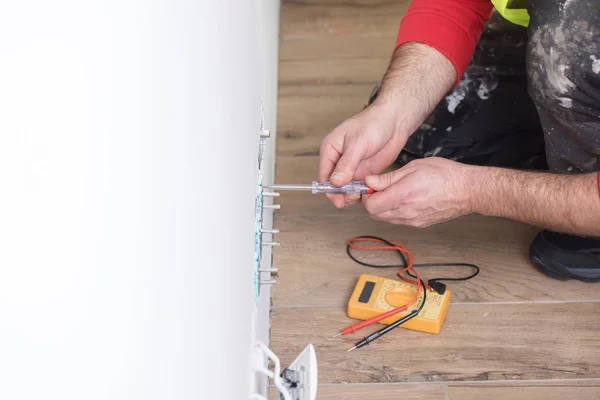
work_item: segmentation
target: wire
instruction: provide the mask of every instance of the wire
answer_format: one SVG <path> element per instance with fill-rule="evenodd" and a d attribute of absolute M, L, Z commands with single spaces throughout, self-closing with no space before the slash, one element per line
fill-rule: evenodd
<path fill-rule="evenodd" d="M 406 268 L 408 261 L 400 248 L 406 249 L 398 243 L 388 241 L 382 238 L 374 236 L 359 236 L 348 241 L 346 251 L 349 257 L 354 261 L 364 266 L 378 268 Z M 353 245 L 354 241 L 362 241 L 379 242 L 388 244 L 390 246 L 399 245 L 399 248 L 392 248 L 387 250 L 395 250 L 399 255 L 403 264 L 381 265 L 368 263 L 358 259 L 351 253 L 351 249 L 370 250 L 379 250 L 379 248 L 375 246 L 362 246 L 360 247 Z M 473 269 L 476 271 L 469 276 L 457 278 L 435 278 L 428 281 L 428 285 L 432 285 L 429 282 L 454 281 L 463 281 L 471 279 L 478 275 L 481 269 L 476 265 L 471 263 L 424 263 L 414 264 L 413 262 L 412 267 L 468 267 Z M 410 270 L 407 270 L 407 274 L 413 278 L 417 279 L 417 276 L 413 275 Z"/>
<path fill-rule="evenodd" d="M 340 334 L 345 335 L 356 331 L 406 310 L 417 302 L 420 294 L 421 287 L 423 287 L 423 300 L 418 310 L 411 318 L 417 315 L 423 308 L 425 304 L 427 290 L 435 290 L 439 292 L 445 289 L 445 285 L 438 283 L 442 281 L 462 281 L 471 279 L 477 275 L 481 271 L 477 265 L 469 263 L 432 263 L 414 264 L 414 256 L 409 250 L 399 243 L 391 241 L 375 236 L 366 235 L 353 238 L 347 242 L 346 252 L 352 260 L 364 266 L 378 268 L 401 268 L 396 275 L 402 280 L 406 282 L 418 286 L 414 297 L 404 306 L 398 307 L 379 315 L 350 326 L 342 330 Z M 425 283 L 414 268 L 417 267 L 448 267 L 451 266 L 468 267 L 476 270 L 469 276 L 457 278 L 438 278 L 430 279 Z M 371 251 L 376 250 L 391 250 L 396 252 L 402 260 L 402 264 L 385 265 L 381 265 L 369 263 L 360 260 L 353 255 L 351 249 Z M 384 244 L 384 246 L 368 245 L 355 244 L 358 242 Z M 402 275 L 405 272 L 416 281 L 408 279 Z"/>
<path fill-rule="evenodd" d="M 418 285 L 422 282 L 418 278 L 418 274 L 412 275 L 409 271 L 414 267 L 414 255 L 400 243 L 388 241 L 384 239 L 372 236 L 361 236 L 349 240 L 347 246 L 347 253 L 353 260 L 365 266 L 380 267 L 380 266 L 363 262 L 357 259 L 351 254 L 350 249 L 351 248 L 362 250 L 393 250 L 397 252 L 403 261 L 403 265 L 384 266 L 387 267 L 404 268 L 396 274 L 402 280 L 412 284 Z M 364 246 L 356 245 L 355 242 L 367 242 L 384 243 L 388 246 Z M 409 272 L 409 276 L 414 277 L 418 281 L 410 281 L 401 275 L 405 272 Z M 431 289 L 427 284 L 426 288 Z"/>
<path fill-rule="evenodd" d="M 406 310 L 418 301 L 422 286 L 425 290 L 433 290 L 429 286 L 424 283 L 417 272 L 413 269 L 414 255 L 407 249 L 399 243 L 372 236 L 362 236 L 348 240 L 347 252 L 351 258 L 362 265 L 371 266 L 376 266 L 376 265 L 365 263 L 355 258 L 350 252 L 350 248 L 365 250 L 393 250 L 398 252 L 404 262 L 404 265 L 394 267 L 403 267 L 397 274 L 399 278 L 406 282 L 418 286 L 412 299 L 406 305 L 398 307 L 376 316 L 343 329 L 340 334 L 345 335 L 356 331 L 375 323 L 388 318 Z M 412 269 L 417 280 L 412 281 L 402 276 L 403 273 Z M 358 242 L 382 243 L 387 246 L 363 246 L 355 243 Z"/>

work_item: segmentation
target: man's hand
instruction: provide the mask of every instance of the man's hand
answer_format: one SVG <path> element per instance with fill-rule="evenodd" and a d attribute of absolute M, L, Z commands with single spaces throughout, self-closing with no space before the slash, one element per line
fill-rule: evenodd
<path fill-rule="evenodd" d="M 457 73 L 451 62 L 443 55 L 433 48 L 421 43 L 408 43 L 399 47 L 395 52 L 383 80 L 380 92 L 375 101 L 363 111 L 342 123 L 326 137 L 322 144 L 319 163 L 319 181 L 330 181 L 335 185 L 342 185 L 352 180 L 362 179 L 367 175 L 379 174 L 392 164 L 409 137 L 431 113 L 456 81 Z M 361 196 L 328 195 L 334 204 L 340 208 L 357 203 Z"/>
<path fill-rule="evenodd" d="M 375 219 L 392 223 L 420 227 L 424 227 L 453 219 L 471 212 L 470 205 L 469 175 L 470 167 L 450 160 L 435 157 L 416 160 L 397 170 L 378 176 L 366 176 L 366 184 L 377 192 L 372 195 L 366 196 L 363 202 L 368 213 Z"/>
<path fill-rule="evenodd" d="M 342 185 L 353 179 L 363 179 L 368 175 L 380 174 L 393 162 L 406 142 L 407 135 L 400 133 L 395 124 L 396 119 L 393 108 L 387 109 L 381 106 L 374 104 L 341 124 L 326 137 L 321 146 L 319 165 L 319 180 L 322 182 L 330 180 L 334 185 Z M 335 205 L 340 208 L 354 204 L 360 200 L 360 195 L 328 195 Z"/>
<path fill-rule="evenodd" d="M 534 225 L 551 230 L 583 236 L 600 237 L 600 202 L 598 173 L 576 174 L 559 174 L 513 170 L 501 168 L 466 165 L 445 159 L 432 157 L 414 161 L 395 171 L 377 176 L 366 176 L 366 184 L 377 192 L 362 199 L 365 207 L 373 219 L 417 227 L 425 227 L 471 213 L 505 218 Z"/>

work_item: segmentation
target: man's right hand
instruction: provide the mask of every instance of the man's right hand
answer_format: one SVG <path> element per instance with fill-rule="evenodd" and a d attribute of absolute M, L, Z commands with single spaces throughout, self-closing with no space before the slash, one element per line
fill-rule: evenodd
<path fill-rule="evenodd" d="M 406 142 L 408 135 L 400 132 L 394 107 L 373 103 L 361 112 L 342 123 L 325 138 L 320 149 L 319 178 L 321 182 L 330 181 L 335 185 L 343 185 L 354 179 L 362 179 L 368 175 L 378 175 L 393 163 Z M 360 201 L 360 195 L 328 195 L 331 201 L 339 208 L 352 205 Z"/>

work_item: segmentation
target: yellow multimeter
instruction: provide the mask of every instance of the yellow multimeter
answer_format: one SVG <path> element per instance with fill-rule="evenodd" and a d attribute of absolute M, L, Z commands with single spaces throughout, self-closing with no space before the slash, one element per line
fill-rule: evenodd
<path fill-rule="evenodd" d="M 348 316 L 360 320 L 366 320 L 407 304 L 414 298 L 417 286 L 401 280 L 385 278 L 362 274 L 359 279 L 348 303 Z M 451 290 L 446 290 L 443 295 L 433 291 L 428 291 L 425 305 L 418 315 L 400 326 L 407 329 L 436 334 L 440 332 L 450 304 Z M 379 322 L 388 326 L 419 307 L 423 297 L 422 293 L 417 302 L 406 310 Z"/>

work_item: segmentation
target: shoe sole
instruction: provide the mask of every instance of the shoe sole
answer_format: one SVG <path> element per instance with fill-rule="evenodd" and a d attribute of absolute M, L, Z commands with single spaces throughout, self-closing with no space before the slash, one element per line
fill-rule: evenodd
<path fill-rule="evenodd" d="M 594 269 L 586 269 L 570 268 L 558 263 L 554 259 L 549 259 L 539 252 L 531 248 L 530 253 L 530 258 L 533 264 L 542 272 L 555 279 L 565 281 L 573 279 L 589 283 L 595 283 L 600 282 L 600 270 Z"/>

